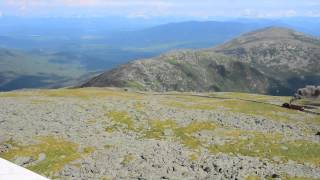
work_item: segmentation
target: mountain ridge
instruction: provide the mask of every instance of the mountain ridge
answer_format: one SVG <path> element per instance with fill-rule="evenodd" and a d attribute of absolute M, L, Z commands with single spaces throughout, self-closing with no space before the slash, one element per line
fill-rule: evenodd
<path fill-rule="evenodd" d="M 188 50 L 166 53 L 153 58 L 131 62 L 104 73 L 85 83 L 80 87 L 95 86 L 101 87 L 106 86 L 131 87 L 143 90 L 166 91 L 237 91 L 281 95 L 292 93 L 297 86 L 303 86 L 309 83 L 320 83 L 317 79 L 319 75 L 315 70 L 319 67 L 318 58 L 320 55 L 320 41 L 316 39 L 286 28 L 276 27 L 270 27 L 244 34 L 222 45 L 202 50 Z M 310 81 L 303 77 L 311 77 Z"/>

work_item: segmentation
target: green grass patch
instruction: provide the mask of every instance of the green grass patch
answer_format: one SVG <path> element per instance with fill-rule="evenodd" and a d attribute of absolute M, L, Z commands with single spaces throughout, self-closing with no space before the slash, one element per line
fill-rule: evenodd
<path fill-rule="evenodd" d="M 256 100 L 256 101 L 268 103 L 273 102 L 277 102 L 281 104 L 281 103 L 288 102 L 291 98 L 292 97 L 278 96 L 274 96 L 258 94 L 254 94 L 235 92 L 215 92 L 217 93 L 212 93 L 209 95 L 213 97 L 226 98 L 234 98 L 248 100 Z"/>
<path fill-rule="evenodd" d="M 112 133 L 113 130 L 124 131 L 130 131 L 135 132 L 140 134 L 140 139 L 156 139 L 160 140 L 168 138 L 173 138 L 178 141 L 185 146 L 191 149 L 197 149 L 202 146 L 202 142 L 198 138 L 193 136 L 195 132 L 196 133 L 206 130 L 213 130 L 217 127 L 214 123 L 210 122 L 204 122 L 196 121 L 184 126 L 179 126 L 176 121 L 170 119 L 164 120 L 149 120 L 145 126 L 145 124 L 135 125 L 135 123 L 128 113 L 123 111 L 112 111 L 106 114 L 114 123 L 114 125 L 105 129 Z"/>
<path fill-rule="evenodd" d="M 34 105 L 41 104 L 48 104 L 52 101 L 48 100 L 40 99 L 32 99 L 31 102 L 31 104 L 36 104 Z"/>
<path fill-rule="evenodd" d="M 248 176 L 244 179 L 247 180 L 260 180 L 262 179 L 258 176 L 254 175 L 249 175 L 251 176 Z"/>
<path fill-rule="evenodd" d="M 97 121 L 96 119 L 90 119 L 85 122 L 85 123 L 89 125 L 95 124 Z"/>
<path fill-rule="evenodd" d="M 44 90 L 38 91 L 38 94 L 43 96 L 52 97 L 72 97 L 86 99 L 98 98 L 107 97 L 125 98 L 136 99 L 140 99 L 141 95 L 134 93 L 127 92 L 120 90 L 122 89 L 116 90 L 107 89 L 91 88 L 83 88 L 81 89 L 64 89 L 48 90 Z"/>
<path fill-rule="evenodd" d="M 1 92 L 0 95 L 0 97 L 12 97 L 16 98 L 23 97 L 31 97 L 35 95 L 31 93 L 21 92 Z"/>
<path fill-rule="evenodd" d="M 301 177 L 293 177 L 287 176 L 281 179 L 286 180 L 319 180 L 319 178 L 315 178 Z"/>
<path fill-rule="evenodd" d="M 167 62 L 173 65 L 178 65 L 180 63 L 175 59 L 170 59 L 168 60 L 167 61 Z"/>
<path fill-rule="evenodd" d="M 280 176 L 282 180 L 319 180 L 319 178 L 315 178 L 303 177 L 296 177 L 298 176 L 293 177 L 286 174 L 280 173 Z M 269 180 L 273 180 L 275 179 L 270 176 L 267 176 L 266 179 Z"/>
<path fill-rule="evenodd" d="M 126 86 L 127 87 L 134 88 L 138 90 L 143 90 L 144 88 L 144 86 L 140 83 L 136 81 L 126 81 L 125 87 Z"/>
<path fill-rule="evenodd" d="M 210 122 L 193 122 L 183 127 L 179 127 L 175 129 L 174 128 L 175 135 L 181 142 L 183 144 L 187 147 L 191 149 L 196 149 L 203 145 L 201 144 L 204 143 L 200 141 L 199 138 L 192 136 L 195 132 L 196 133 L 206 130 L 213 130 L 217 127 L 216 126 L 214 123 Z"/>
<path fill-rule="evenodd" d="M 199 159 L 199 155 L 194 153 L 193 153 L 189 155 L 189 159 L 192 161 L 197 161 Z"/>
<path fill-rule="evenodd" d="M 110 149 L 116 146 L 109 144 L 107 144 L 105 145 L 104 146 L 105 149 Z"/>
<path fill-rule="evenodd" d="M 242 100 L 234 99 L 213 99 L 200 97 L 182 96 L 177 95 L 174 100 L 173 98 L 169 99 L 162 100 L 162 104 L 166 106 L 188 110 L 205 110 L 209 111 L 214 110 L 225 111 L 235 113 L 239 113 L 252 116 L 263 116 L 263 117 L 278 121 L 285 121 L 283 122 L 291 121 L 295 121 L 299 120 L 300 121 L 306 119 L 305 113 L 291 110 L 283 108 L 279 106 L 271 104 L 267 104 L 262 101 L 259 103 Z M 250 96 L 247 94 L 240 94 L 244 96 Z M 266 98 L 266 97 L 261 94 L 261 98 Z M 260 95 L 255 95 L 259 97 Z M 230 93 L 227 94 L 230 95 Z"/>
<path fill-rule="evenodd" d="M 163 139 L 168 137 L 172 137 L 188 148 L 195 150 L 197 150 L 201 145 L 202 147 L 202 142 L 197 138 L 192 135 L 196 133 L 206 130 L 213 130 L 217 127 L 214 123 L 210 122 L 193 122 L 185 126 L 178 126 L 178 125 L 175 121 L 171 120 L 153 120 L 149 122 L 149 127 L 148 129 L 143 131 L 144 136 L 143 134 L 142 138 L 153 139 Z M 164 131 L 170 132 L 172 133 L 166 136 L 166 132 Z"/>
<path fill-rule="evenodd" d="M 135 159 L 134 155 L 130 154 L 128 154 L 124 156 L 122 161 L 121 164 L 125 166 L 127 165 Z"/>
<path fill-rule="evenodd" d="M 83 153 L 78 151 L 79 147 L 78 145 L 72 142 L 69 142 L 62 139 L 57 139 L 53 137 L 41 137 L 38 144 L 26 145 L 20 145 L 14 142 L 5 142 L 9 144 L 14 147 L 7 152 L 0 154 L 1 157 L 8 160 L 13 160 L 18 157 L 30 157 L 35 160 L 37 160 L 40 154 L 45 154 L 45 158 L 35 164 L 28 165 L 27 168 L 30 170 L 49 177 L 54 177 L 56 173 L 60 171 L 65 165 L 70 163 L 75 160 L 79 159 L 83 155 L 88 154 L 93 152 L 95 150 L 92 148 L 85 148 Z"/>
<path fill-rule="evenodd" d="M 291 160 L 301 163 L 308 162 L 318 166 L 320 166 L 320 144 L 306 141 L 294 141 L 282 142 L 283 140 L 282 136 L 278 134 L 266 134 L 254 132 L 242 132 L 238 138 L 234 138 L 229 142 L 222 145 L 212 145 L 208 148 L 210 152 L 215 154 L 220 152 L 225 153 L 233 154 L 235 155 L 239 154 L 245 156 L 264 158 L 271 160 L 275 157 L 279 158 L 285 162 Z"/>
<path fill-rule="evenodd" d="M 113 129 L 115 128 L 120 129 L 124 129 L 134 131 L 136 130 L 134 126 L 134 123 L 132 119 L 128 113 L 124 111 L 112 111 L 108 113 L 107 112 L 106 116 L 111 118 L 112 122 L 116 124 L 111 128 Z M 108 131 L 111 131 L 109 126 L 108 129 L 109 130 L 105 129 Z"/>
<path fill-rule="evenodd" d="M 201 103 L 192 101 L 188 102 L 182 102 L 170 100 L 168 101 L 162 101 L 162 105 L 163 104 L 170 107 L 178 108 L 188 110 L 215 110 L 217 108 L 216 105 L 212 105 L 209 103 Z M 194 103 L 189 103 L 192 102 Z"/>
<path fill-rule="evenodd" d="M 142 132 L 143 136 L 143 138 L 150 139 L 163 139 L 165 136 L 165 131 L 168 130 L 172 130 L 177 128 L 177 124 L 175 121 L 171 120 L 151 120 L 149 121 L 148 122 L 148 128 L 143 130 Z"/>
<path fill-rule="evenodd" d="M 227 109 L 228 109 L 228 111 L 241 113 L 249 115 L 253 115 L 262 116 L 275 120 L 282 121 L 288 121 L 293 119 L 293 114 L 296 118 L 296 116 L 303 118 L 302 119 L 305 117 L 303 113 L 286 109 L 278 106 L 267 104 L 243 101 L 235 100 L 224 100 L 219 103 L 219 106 L 221 106 Z"/>
<path fill-rule="evenodd" d="M 320 116 L 315 116 L 312 120 L 312 122 L 316 123 L 316 124 L 320 125 Z"/>

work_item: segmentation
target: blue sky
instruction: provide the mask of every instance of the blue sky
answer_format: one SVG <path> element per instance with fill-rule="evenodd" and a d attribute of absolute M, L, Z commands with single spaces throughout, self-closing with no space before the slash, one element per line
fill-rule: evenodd
<path fill-rule="evenodd" d="M 182 17 L 205 18 L 203 19 L 214 17 L 230 17 L 235 18 L 239 17 L 262 18 L 271 18 L 292 17 L 296 16 L 305 17 L 320 17 L 320 0 L 0 0 L 0 15 L 5 16 L 18 16 L 57 17 L 61 16 L 65 17 L 74 16 L 80 17 L 109 16 L 140 17 L 146 18 L 159 17 Z"/>

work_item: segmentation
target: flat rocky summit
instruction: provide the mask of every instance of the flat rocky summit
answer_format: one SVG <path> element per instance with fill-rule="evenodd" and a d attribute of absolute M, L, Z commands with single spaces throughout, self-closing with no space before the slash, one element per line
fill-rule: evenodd
<path fill-rule="evenodd" d="M 121 89 L 101 89 L 89 88 L 83 89 L 35 90 L 0 93 L 0 157 L 8 160 L 52 179 L 236 179 L 320 179 L 320 116 L 282 108 L 278 105 L 289 101 L 289 97 L 278 97 L 238 93 L 217 93 L 205 94 L 177 93 L 128 92 Z"/>

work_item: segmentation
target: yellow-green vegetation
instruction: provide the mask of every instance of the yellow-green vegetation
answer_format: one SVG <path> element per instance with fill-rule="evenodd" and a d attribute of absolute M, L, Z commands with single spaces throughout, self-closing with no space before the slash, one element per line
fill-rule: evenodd
<path fill-rule="evenodd" d="M 140 126 L 134 126 L 134 122 L 128 113 L 123 111 L 112 111 L 106 114 L 115 124 L 111 127 L 107 127 L 106 130 L 111 132 L 115 129 L 120 131 L 121 130 L 127 130 L 139 133 L 141 134 L 141 138 L 150 139 L 163 139 L 167 138 L 172 137 L 179 141 L 184 145 L 189 148 L 193 149 L 197 149 L 201 145 L 201 141 L 197 138 L 192 135 L 205 130 L 213 130 L 217 127 L 214 123 L 210 122 L 204 122 L 196 121 L 189 124 L 185 126 L 179 126 L 176 121 L 170 119 L 166 120 L 149 120 L 146 127 L 142 125 Z M 168 132 L 168 135 L 165 133 Z"/>
<path fill-rule="evenodd" d="M 254 116 L 261 116 L 278 121 L 295 121 L 299 120 L 300 121 L 306 118 L 305 113 L 297 111 L 286 109 L 276 105 L 264 103 L 262 99 L 261 103 L 253 102 L 244 100 L 232 99 L 217 99 L 201 97 L 187 96 L 177 95 L 174 99 L 169 97 L 165 100 L 162 101 L 162 104 L 171 107 L 179 108 L 189 110 L 216 110 L 242 114 Z M 258 95 L 254 95 L 263 99 L 269 96 Z M 244 96 L 253 96 L 253 95 L 238 93 Z M 285 100 L 288 99 L 285 97 L 281 97 Z M 286 100 L 282 102 L 287 102 Z M 231 94 L 228 95 L 231 96 Z"/>
<path fill-rule="evenodd" d="M 114 126 L 112 127 L 107 127 L 106 126 L 105 131 L 109 133 L 113 133 L 114 131 Z"/>
<path fill-rule="evenodd" d="M 196 133 L 206 130 L 213 130 L 217 127 L 216 126 L 214 123 L 210 122 L 193 122 L 188 125 L 184 127 L 179 127 L 175 129 L 174 128 L 175 135 L 181 142 L 183 144 L 187 147 L 192 149 L 196 149 L 200 147 L 198 146 L 202 146 L 203 141 L 202 143 L 199 139 L 199 138 L 194 137 L 193 134 Z"/>
<path fill-rule="evenodd" d="M 86 147 L 83 149 L 83 153 L 88 154 L 90 154 L 94 152 L 95 150 L 95 148 L 91 147 Z"/>
<path fill-rule="evenodd" d="M 249 180 L 260 180 L 262 179 L 258 176 L 252 175 L 248 176 L 244 179 Z"/>
<path fill-rule="evenodd" d="M 281 174 L 280 176 L 282 180 L 317 180 L 319 179 L 304 177 L 291 177 L 287 175 Z M 249 175 L 251 176 L 248 176 L 244 179 L 249 180 L 261 180 L 262 178 L 258 176 L 254 175 Z M 267 176 L 266 179 L 271 180 L 275 179 L 271 177 L 272 176 Z"/>
<path fill-rule="evenodd" d="M 170 107 L 174 107 L 179 108 L 190 110 L 214 110 L 218 108 L 219 107 L 215 105 L 221 101 L 221 99 L 217 99 L 211 98 L 201 97 L 193 96 L 190 94 L 185 93 L 181 94 L 175 94 L 171 96 L 166 96 L 164 100 L 161 101 L 161 103 Z"/>
<path fill-rule="evenodd" d="M 165 137 L 165 130 L 169 131 L 177 128 L 177 125 L 175 121 L 171 120 L 152 120 L 148 121 L 148 129 L 143 130 L 143 138 L 152 139 L 161 139 Z"/>
<path fill-rule="evenodd" d="M 245 101 L 233 100 L 224 100 L 219 103 L 219 106 L 221 106 L 228 109 L 229 111 L 241 113 L 249 115 L 255 115 L 262 116 L 275 120 L 279 120 L 283 121 L 294 120 L 293 117 L 301 119 L 304 119 L 304 115 L 306 115 L 301 112 L 289 110 L 281 107 L 268 104 L 258 103 Z"/>
<path fill-rule="evenodd" d="M 264 158 L 272 160 L 274 156 L 283 161 L 292 160 L 301 163 L 308 162 L 318 166 L 320 166 L 320 144 L 307 141 L 300 140 L 292 141 L 283 141 L 283 137 L 278 134 L 268 134 L 253 132 L 242 132 L 238 138 L 234 138 L 229 142 L 222 145 L 211 145 L 208 150 L 212 153 L 217 153 L 221 152 L 224 153 L 228 153 L 236 155 L 238 154 L 246 156 Z"/>
<path fill-rule="evenodd" d="M 127 81 L 125 85 L 127 87 L 134 88 L 138 90 L 143 90 L 144 88 L 144 86 L 140 83 L 136 81 Z"/>
<path fill-rule="evenodd" d="M 187 125 L 188 126 L 178 128 L 178 130 L 183 132 L 184 133 L 190 134 L 203 131 L 204 130 L 213 130 L 217 127 L 214 123 L 210 122 L 202 122 L 196 121 L 196 122 L 194 121 Z"/>
<path fill-rule="evenodd" d="M 301 105 L 311 106 L 313 108 L 309 110 L 316 113 L 320 113 L 320 100 L 303 99 L 301 100 L 295 101 L 294 104 Z M 316 115 L 314 116 L 310 116 L 308 117 L 306 122 L 310 122 L 315 124 L 320 125 L 320 115 Z"/>
<path fill-rule="evenodd" d="M 114 145 L 107 144 L 105 145 L 104 146 L 105 149 L 110 149 L 114 147 Z"/>
<path fill-rule="evenodd" d="M 79 159 L 83 155 L 89 154 L 89 153 L 93 152 L 94 148 L 85 148 L 83 153 L 78 151 L 79 146 L 77 144 L 60 139 L 52 137 L 41 137 L 38 144 L 26 145 L 19 145 L 18 143 L 11 141 L 5 143 L 10 144 L 13 148 L 6 152 L 0 154 L 1 157 L 8 160 L 13 160 L 19 157 L 30 157 L 34 160 L 38 160 L 39 156 L 44 153 L 45 158 L 36 163 L 26 167 L 29 169 L 40 174 L 50 177 L 52 177 L 58 172 L 67 164 L 71 163 L 73 161 Z"/>
<path fill-rule="evenodd" d="M 31 100 L 31 103 L 34 104 L 46 104 L 51 102 L 52 101 L 41 99 L 35 99 Z"/>
<path fill-rule="evenodd" d="M 315 178 L 303 177 L 296 177 L 298 176 L 293 177 L 283 173 L 281 173 L 280 176 L 282 180 L 319 180 L 319 178 Z M 269 180 L 273 180 L 275 179 L 270 176 L 267 176 L 266 179 Z"/>
<path fill-rule="evenodd" d="M 312 122 L 317 123 L 315 124 L 320 124 L 320 116 L 314 116 L 316 117 L 312 118 Z"/>
<path fill-rule="evenodd" d="M 90 125 L 93 124 L 94 124 L 98 121 L 95 119 L 90 119 L 86 121 L 86 124 Z"/>
<path fill-rule="evenodd" d="M 190 160 L 192 161 L 196 161 L 200 158 L 199 157 L 197 154 L 193 153 L 189 155 Z"/>
<path fill-rule="evenodd" d="M 16 97 L 14 98 L 23 97 L 30 97 L 35 95 L 33 93 L 21 92 L 1 92 L 0 95 L 0 97 Z"/>
<path fill-rule="evenodd" d="M 320 99 L 302 99 L 300 100 L 294 102 L 294 103 L 299 105 L 303 105 L 312 106 L 316 108 L 317 109 L 313 109 L 315 110 L 313 111 L 320 112 Z"/>
<path fill-rule="evenodd" d="M 101 180 L 110 180 L 110 178 L 106 177 L 102 177 Z"/>
<path fill-rule="evenodd" d="M 197 150 L 202 144 L 202 143 L 199 139 L 199 138 L 193 136 L 194 133 L 197 133 L 206 130 L 213 130 L 217 127 L 214 123 L 210 122 L 193 122 L 185 126 L 179 126 L 175 121 L 171 120 L 153 120 L 148 123 L 149 128 L 148 129 L 143 131 L 143 138 L 154 139 L 162 139 L 167 138 L 165 135 L 165 131 L 169 132 L 173 133 L 167 136 L 172 137 L 179 141 L 185 146 L 191 149 Z"/>
<path fill-rule="evenodd" d="M 217 127 L 214 123 L 210 122 L 193 122 L 185 126 L 180 126 L 173 120 L 152 120 L 148 122 L 148 129 L 146 129 L 140 130 L 142 134 L 142 138 L 151 139 L 163 139 L 172 137 L 178 141 L 185 146 L 191 149 L 197 150 L 202 143 L 197 137 L 193 136 L 195 132 L 196 133 L 206 130 L 213 130 Z M 166 136 L 166 131 L 168 132 L 167 134 Z"/>
<path fill-rule="evenodd" d="M 75 97 L 84 99 L 97 98 L 106 97 L 110 97 L 125 98 L 140 99 L 141 97 L 142 96 L 136 93 L 125 92 L 121 90 L 104 89 L 94 88 L 87 88 L 85 89 L 63 89 L 49 90 L 45 90 L 39 91 L 39 95 L 53 97 Z"/>
<path fill-rule="evenodd" d="M 120 89 L 115 90 L 117 89 L 97 88 L 85 88 L 81 89 L 62 89 L 46 90 L 26 91 L 16 92 L 12 92 L 0 93 L 0 97 L 18 97 L 16 98 L 23 97 L 71 97 L 80 98 L 85 100 L 88 99 L 105 97 L 112 98 L 120 98 L 129 99 L 127 98 L 134 99 L 141 99 L 142 97 L 141 95 L 133 92 L 126 92 Z M 35 103 L 39 100 L 34 100 Z"/>
<path fill-rule="evenodd" d="M 134 155 L 130 154 L 128 154 L 124 156 L 122 161 L 121 164 L 123 165 L 127 165 L 135 159 Z"/>
<path fill-rule="evenodd" d="M 133 107 L 136 111 L 140 112 L 144 112 L 143 111 L 146 107 L 142 102 L 138 101 L 135 103 L 134 103 Z"/>
<path fill-rule="evenodd" d="M 249 100 L 253 100 L 261 102 L 269 103 L 273 103 L 277 102 L 281 104 L 284 102 L 289 102 L 291 98 L 291 97 L 278 96 L 274 96 L 257 94 L 252 94 L 236 92 L 216 92 L 209 95 L 213 97 L 225 98 L 229 98 L 233 99 L 237 98 L 238 99 Z"/>
<path fill-rule="evenodd" d="M 319 178 L 315 178 L 301 177 L 292 177 L 286 176 L 280 179 L 287 180 L 319 180 Z"/>
<path fill-rule="evenodd" d="M 170 119 L 164 120 L 148 120 L 146 126 L 134 126 L 134 122 L 127 112 L 110 111 L 107 115 L 116 123 L 116 127 L 132 131 L 139 133 L 143 139 L 173 139 L 179 142 L 188 148 L 193 150 L 198 151 L 200 147 L 208 148 L 211 153 L 230 153 L 235 155 L 240 154 L 240 155 L 263 158 L 271 160 L 276 157 L 283 161 L 293 160 L 300 163 L 307 162 L 320 166 L 320 144 L 306 141 L 283 141 L 282 135 L 278 134 L 273 134 L 261 133 L 253 131 L 243 131 L 231 129 L 216 130 L 217 126 L 211 122 L 194 121 L 186 125 L 180 125 L 175 121 Z M 224 145 L 214 145 L 208 146 L 206 142 L 195 136 L 198 133 L 205 130 L 207 130 L 216 134 L 217 135 L 229 140 Z"/>
<path fill-rule="evenodd" d="M 121 129 L 125 129 L 133 131 L 135 130 L 134 123 L 132 119 L 128 113 L 124 111 L 112 111 L 108 113 L 107 112 L 106 116 L 110 117 L 113 123 L 115 123 L 115 125 L 111 128 L 114 129 L 114 128 Z M 110 132 L 111 130 L 109 129 L 105 129 Z"/>
<path fill-rule="evenodd" d="M 213 106 L 209 103 L 197 103 L 199 102 L 195 103 L 196 102 L 190 103 L 174 101 L 170 100 L 171 101 L 163 101 L 162 103 L 167 106 L 172 107 L 184 109 L 189 110 L 214 110 L 218 107 L 214 106 Z"/>

